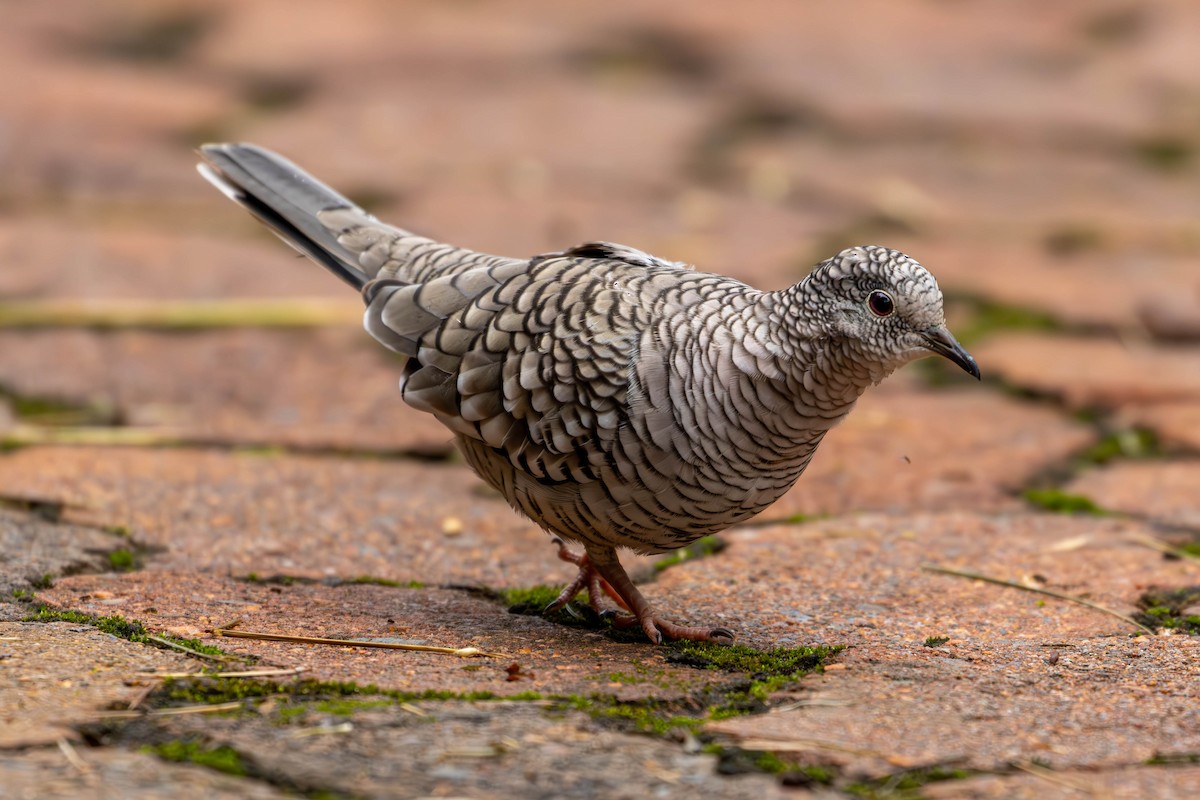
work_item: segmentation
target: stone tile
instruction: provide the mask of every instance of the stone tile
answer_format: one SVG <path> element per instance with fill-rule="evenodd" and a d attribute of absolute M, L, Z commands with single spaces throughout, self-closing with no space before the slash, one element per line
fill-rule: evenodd
<path fill-rule="evenodd" d="M 921 241 L 920 260 L 936 274 L 943 291 L 985 298 L 991 301 L 1040 312 L 1065 324 L 1090 328 L 1122 328 L 1145 337 L 1147 330 L 1147 314 L 1173 297 L 1186 296 L 1191 288 L 1200 297 L 1195 256 L 1156 252 L 1139 241 L 1137 249 L 1117 245 L 1111 249 L 1065 257 L 1050 252 L 1037 241 L 1019 241 L 1015 244 L 980 246 L 976 240 Z M 1052 223 L 1042 223 L 1042 229 L 1023 232 L 1028 239 L 1053 235 Z M 1102 230 L 1113 230 L 1107 223 L 1096 227 Z"/>
<path fill-rule="evenodd" d="M 1012 386 L 1056 397 L 1072 409 L 1109 409 L 1188 401 L 1200 397 L 1200 348 L 1154 346 L 1143 342 L 1128 342 L 1073 336 L 1052 336 L 1014 333 L 996 337 L 981 344 L 973 353 L 979 361 L 988 365 L 989 372 Z"/>
<path fill-rule="evenodd" d="M 108 748 L 86 748 L 76 745 L 76 753 L 87 771 L 81 771 L 70 764 L 57 748 L 0 753 L 0 779 L 5 787 L 6 796 L 15 800 L 72 800 L 83 796 L 101 800 L 148 800 L 183 795 L 224 800 L 274 800 L 295 796 L 256 781 L 226 775 L 208 768 L 189 764 L 170 764 L 151 755 Z"/>
<path fill-rule="evenodd" d="M 1196 487 L 1200 485 L 1200 462 L 1196 461 L 1127 461 L 1118 462 L 1082 473 L 1064 487 L 1064 491 L 1087 496 L 1103 508 L 1135 515 L 1162 523 L 1200 529 L 1200 507 L 1196 500 Z"/>
<path fill-rule="evenodd" d="M 894 390 L 889 383 L 866 394 L 845 422 L 827 436 L 810 466 L 791 492 L 763 514 L 763 519 L 776 519 L 793 514 L 835 514 L 872 509 L 896 511 L 959 508 L 979 509 L 1013 507 L 1013 497 L 1032 476 L 1087 446 L 1095 438 L 1087 427 L 1045 407 L 1015 400 L 981 389 L 918 391 L 904 386 L 902 377 Z"/>
<path fill-rule="evenodd" d="M 139 676 L 139 672 L 186 671 L 193 663 L 180 654 L 118 639 L 93 627 L 68 624 L 7 621 L 22 611 L 8 602 L 0 603 L 0 651 L 4 666 L 0 676 L 0 750 L 55 743 L 60 738 L 76 739 L 75 726 L 98 720 L 106 709 L 125 708 L 147 688 L 147 679 Z M 0 761 L 0 776 L 10 771 Z"/>
<path fill-rule="evenodd" d="M 323 788 L 361 797 L 590 798 L 691 798 L 701 793 L 742 800 L 769 800 L 817 796 L 780 786 L 776 778 L 762 774 L 723 776 L 715 774 L 716 756 L 686 751 L 676 742 L 606 729 L 578 712 L 552 713 L 528 704 L 463 703 L 459 704 L 419 703 L 426 717 L 389 709 L 356 713 L 343 732 L 311 736 L 325 725 L 345 722 L 308 717 L 304 727 L 282 726 L 254 718 L 207 720 L 202 724 L 180 719 L 161 726 L 175 735 L 202 735 L 234 747 L 268 775 L 284 778 L 302 787 Z M 380 753 L 402 753 L 403 757 L 379 758 Z"/>
<path fill-rule="evenodd" d="M 326 297 L 346 299 L 348 324 L 356 320 L 356 298 L 345 285 L 311 263 L 293 258 L 293 252 L 244 218 L 228 217 L 218 233 L 180 230 L 178 225 L 156 225 L 153 219 L 122 227 L 85 220 L 67 222 L 59 216 L 26 214 L 0 219 L 0 256 L 9 268 L 0 274 L 0 297 L 88 300 L 137 300 Z M 72 235 L 63 236 L 66 226 Z"/>
<path fill-rule="evenodd" d="M 120 536 L 91 527 L 59 524 L 36 515 L 0 508 L 0 581 L 0 597 L 9 598 L 13 590 L 28 590 L 31 585 L 63 574 L 107 569 L 109 564 L 105 554 L 129 546 Z M 9 496 L 0 501 L 38 503 L 40 498 Z M 51 502 L 46 509 L 49 514 L 55 504 Z"/>
<path fill-rule="evenodd" d="M 557 559 L 549 537 L 531 522 L 515 514 L 500 497 L 484 490 L 466 466 L 402 461 L 271 455 L 183 449 L 62 448 L 22 449 L 0 459 L 0 483 L 11 492 L 67 501 L 67 518 L 127 526 L 136 544 L 156 550 L 151 561 L 156 568 L 198 570 L 237 575 L 283 573 L 314 578 L 370 576 L 392 580 L 513 586 L 567 582 L 574 569 Z"/>
<path fill-rule="evenodd" d="M 1200 399 L 1188 402 L 1170 403 L 1157 403 L 1152 405 L 1134 406 L 1122 410 L 1122 419 L 1126 424 L 1144 427 L 1154 432 L 1160 443 L 1168 449 L 1175 450 L 1181 449 L 1193 452 L 1200 452 Z"/>
<path fill-rule="evenodd" d="M 1094 796 L 1159 798 L 1166 800 L 1190 798 L 1200 791 L 1200 767 L 1141 766 L 1098 771 L 1088 770 L 1072 770 L 975 777 L 961 781 L 933 784 L 922 787 L 922 794 L 930 800 L 1037 800 L 1051 796 L 1076 797 Z"/>
<path fill-rule="evenodd" d="M 399 362 L 357 327 L 340 327 L 282 330 L 243 328 L 193 332 L 115 331 L 106 333 L 75 329 L 0 332 L 5 358 L 0 363 L 0 382 L 18 394 L 49 398 L 107 410 L 111 416 L 129 425 L 157 430 L 165 437 L 200 443 L 290 446 L 333 450 L 410 451 L 438 456 L 449 453 L 453 436 L 429 417 L 407 408 L 398 394 Z"/>
<path fill-rule="evenodd" d="M 180 133 L 222 115 L 235 98 L 219 81 L 188 71 L 179 64 L 138 62 L 104 57 L 88 45 L 110 36 L 120 36 L 136 27 L 138 22 L 112 6 L 69 0 L 51 12 L 35 7 L 10 16 L 0 39 L 0 63 L 7 75 L 38 74 L 36 91 L 24 80 L 8 81 L 0 92 L 6 135 L 0 154 L 6 173 L 5 198 L 19 198 L 22 205 L 53 206 L 59 214 L 76 212 L 81 201 L 113 207 L 125 202 L 161 203 L 163 193 L 187 192 L 194 180 L 185 172 L 192 145 L 175 139 Z M 179 5 L 162 16 L 178 12 Z"/>
<path fill-rule="evenodd" d="M 839 669 L 805 679 L 798 706 L 762 716 L 710 724 L 707 728 L 759 749 L 797 750 L 816 763 L 837 763 L 852 774 L 880 777 L 897 769 L 947 763 L 988 770 L 1039 758 L 1056 769 L 1120 767 L 1141 762 L 1158 753 L 1190 753 L 1197 749 L 1196 676 L 1200 674 L 1200 638 L 1184 636 L 1132 636 L 1133 627 L 1098 612 L 1020 591 L 922 571 L 921 564 L 933 563 L 1073 593 L 1128 614 L 1146 585 L 1187 586 L 1196 582 L 1196 565 L 1171 561 L 1128 540 L 1147 529 L 1131 522 L 1026 514 L 984 516 L 958 512 L 907 517 L 864 515 L 793 527 L 733 533 L 731 546 L 717 557 L 669 571 L 647 590 L 651 599 L 668 598 L 687 613 L 736 628 L 750 643 L 845 643 Z M 923 644 L 930 635 L 950 637 L 940 648 Z"/>
<path fill-rule="evenodd" d="M 558 625 L 536 617 L 508 613 L 505 603 L 464 589 L 391 587 L 367 584 L 328 585 L 256 583 L 211 573 L 149 571 L 119 575 L 90 575 L 61 579 L 53 588 L 39 592 L 39 598 L 52 605 L 92 613 L 117 613 L 143 622 L 149 630 L 197 639 L 269 665 L 306 669 L 301 678 L 344 682 L 410 692 L 487 692 L 503 697 L 535 692 L 548 696 L 588 696 L 599 693 L 627 701 L 651 698 L 677 702 L 693 693 L 746 680 L 744 675 L 703 670 L 668 662 L 666 651 L 647 642 L 619 643 L 593 630 Z M 467 659 L 449 655 L 395 650 L 309 645 L 212 636 L 208 630 L 235 622 L 241 631 L 300 636 L 397 642 L 455 648 L 473 647 L 499 656 Z M 508 669 L 519 664 L 520 679 L 512 680 Z"/>

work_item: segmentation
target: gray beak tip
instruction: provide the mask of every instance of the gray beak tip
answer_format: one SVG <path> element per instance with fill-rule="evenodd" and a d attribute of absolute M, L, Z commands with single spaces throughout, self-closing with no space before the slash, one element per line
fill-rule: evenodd
<path fill-rule="evenodd" d="M 939 327 L 925 333 L 926 345 L 929 350 L 950 360 L 976 379 L 981 381 L 981 371 L 976 361 L 945 327 Z"/>

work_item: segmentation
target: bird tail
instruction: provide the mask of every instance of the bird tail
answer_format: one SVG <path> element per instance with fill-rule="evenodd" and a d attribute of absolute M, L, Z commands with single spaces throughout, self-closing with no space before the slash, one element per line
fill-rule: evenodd
<path fill-rule="evenodd" d="M 199 149 L 205 163 L 198 164 L 197 168 L 201 175 L 271 229 L 278 236 L 302 254 L 309 257 L 359 291 L 373 277 L 360 264 L 359 254 L 338 243 L 340 231 L 323 225 L 318 215 L 335 210 L 340 217 L 361 215 L 361 222 L 373 226 L 385 227 L 352 202 L 279 155 L 250 144 L 206 144 Z"/>

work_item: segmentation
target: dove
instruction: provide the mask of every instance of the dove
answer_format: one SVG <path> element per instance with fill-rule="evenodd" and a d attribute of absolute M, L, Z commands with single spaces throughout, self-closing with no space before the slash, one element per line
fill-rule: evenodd
<path fill-rule="evenodd" d="M 902 366 L 924 356 L 941 355 L 978 379 L 979 366 L 945 326 L 942 294 L 932 273 L 898 250 L 873 245 L 848 248 L 820 263 L 800 282 L 783 290 L 763 291 L 731 278 L 696 270 L 617 243 L 592 242 L 526 259 L 491 255 L 442 243 L 382 222 L 269 149 L 247 144 L 212 144 L 201 147 L 201 175 L 295 248 L 362 294 L 366 332 L 402 357 L 399 395 L 410 407 L 431 414 L 450 431 L 467 464 L 513 506 L 556 538 L 560 557 L 579 571 L 549 608 L 563 607 L 586 588 L 589 604 L 619 627 L 640 627 L 655 644 L 670 638 L 731 643 L 735 634 L 725 627 L 679 625 L 661 614 L 635 586 L 617 557 L 622 548 L 645 554 L 668 552 L 756 516 L 790 489 L 805 470 L 825 435 L 851 412 L 862 393 Z M 606 595 L 619 609 L 604 609 Z"/>

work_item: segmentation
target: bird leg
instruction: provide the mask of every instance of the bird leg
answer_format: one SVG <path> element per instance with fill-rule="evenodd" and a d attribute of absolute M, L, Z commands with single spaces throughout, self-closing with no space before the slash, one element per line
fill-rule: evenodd
<path fill-rule="evenodd" d="M 593 566 L 587 554 L 577 554 L 570 550 L 562 539 L 556 537 L 554 541 L 558 546 L 558 556 L 561 560 L 577 565 L 580 570 L 574 581 L 570 584 L 544 609 L 543 613 L 549 613 L 562 608 L 584 589 L 588 590 L 588 604 L 597 615 L 604 616 L 611 613 L 600 605 L 601 594 L 606 594 L 627 611 L 629 610 L 624 600 L 600 575 Z"/>
<path fill-rule="evenodd" d="M 714 628 L 681 626 L 664 619 L 657 614 L 633 583 L 619 561 L 614 548 L 590 548 L 585 556 L 580 558 L 587 560 L 589 569 L 597 573 L 606 587 L 620 596 L 620 603 L 631 612 L 631 616 L 627 615 L 613 621 L 619 628 L 639 624 L 649 639 L 659 645 L 666 639 L 681 639 L 725 643 L 733 643 L 734 634 L 726 628 Z"/>

